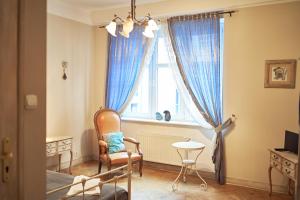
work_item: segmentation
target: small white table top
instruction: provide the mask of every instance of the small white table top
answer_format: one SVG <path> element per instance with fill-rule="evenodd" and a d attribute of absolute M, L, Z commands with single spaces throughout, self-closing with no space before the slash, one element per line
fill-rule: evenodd
<path fill-rule="evenodd" d="M 46 143 L 56 142 L 59 141 L 63 140 L 70 139 L 73 137 L 71 136 L 54 136 L 52 137 L 46 137 Z"/>
<path fill-rule="evenodd" d="M 199 142 L 192 141 L 189 141 L 185 142 L 177 142 L 172 144 L 173 147 L 177 149 L 192 150 L 200 150 L 206 147 L 205 146 L 205 145 Z"/>

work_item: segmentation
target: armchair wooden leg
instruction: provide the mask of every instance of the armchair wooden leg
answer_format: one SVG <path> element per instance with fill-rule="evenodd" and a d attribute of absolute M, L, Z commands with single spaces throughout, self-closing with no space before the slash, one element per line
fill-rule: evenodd
<path fill-rule="evenodd" d="M 102 173 L 101 172 L 102 164 L 101 160 L 99 160 L 98 167 L 98 174 Z"/>
<path fill-rule="evenodd" d="M 111 163 L 109 161 L 107 164 L 107 170 L 110 171 L 111 169 Z M 111 173 L 110 173 L 107 175 L 108 179 L 111 178 Z"/>
<path fill-rule="evenodd" d="M 143 163 L 143 159 L 141 159 L 139 163 L 139 169 L 140 177 L 142 177 L 142 173 Z"/>

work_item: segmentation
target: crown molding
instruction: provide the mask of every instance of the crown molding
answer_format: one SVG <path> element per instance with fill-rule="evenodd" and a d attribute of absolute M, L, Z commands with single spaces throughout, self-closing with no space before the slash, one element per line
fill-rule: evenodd
<path fill-rule="evenodd" d="M 72 4 L 65 3 L 61 1 L 57 0 L 48 0 L 47 3 L 47 13 L 48 13 L 59 16 L 69 19 L 79 22 L 89 25 L 93 25 L 91 15 L 91 11 L 89 11 L 70 5 Z"/>
<path fill-rule="evenodd" d="M 204 1 L 187 0 L 183 1 L 179 0 L 168 0 L 159 2 L 141 5 L 138 7 L 139 13 L 145 13 L 150 12 L 152 17 L 157 18 L 166 18 L 170 16 L 208 12 L 224 10 L 236 10 L 244 8 L 262 6 L 277 4 L 293 2 L 300 1 L 298 0 L 237 0 L 233 2 L 221 0 L 202 0 Z M 102 25 L 107 24 L 111 20 L 114 13 L 115 13 L 121 16 L 126 16 L 128 9 L 123 7 L 120 8 L 95 10 L 91 13 L 92 17 L 93 24 L 98 25 Z M 137 18 L 144 16 L 137 15 Z"/>
<path fill-rule="evenodd" d="M 126 8 L 130 8 L 131 4 L 131 3 L 129 0 L 128 3 L 123 3 L 116 5 L 109 6 L 105 6 L 101 8 L 92 8 L 88 10 L 90 11 L 102 11 L 115 9 Z M 138 6 L 150 4 L 160 3 L 166 1 L 170 1 L 168 0 L 153 0 L 150 2 L 145 2 L 139 3 L 141 2 L 136 2 L 136 6 Z"/>
<path fill-rule="evenodd" d="M 230 9 L 239 9 L 243 8 L 254 7 L 270 5 L 286 3 L 295 2 L 300 1 L 300 0 L 265 0 L 263 1 L 254 2 L 250 3 L 246 3 L 230 7 L 227 8 Z"/>

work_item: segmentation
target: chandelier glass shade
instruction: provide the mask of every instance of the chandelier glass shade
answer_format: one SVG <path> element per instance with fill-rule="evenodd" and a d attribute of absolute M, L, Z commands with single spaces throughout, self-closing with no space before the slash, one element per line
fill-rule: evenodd
<path fill-rule="evenodd" d="M 150 14 L 146 15 L 142 20 L 137 20 L 135 14 L 136 5 L 135 4 L 135 0 L 131 0 L 131 10 L 129 13 L 128 17 L 124 20 L 116 15 L 114 15 L 114 17 L 112 21 L 106 26 L 105 27 L 106 29 L 112 36 L 117 37 L 116 33 L 117 27 L 117 21 L 121 22 L 122 26 L 122 31 L 118 33 L 123 36 L 127 38 L 131 37 L 130 36 L 130 33 L 133 29 L 135 24 L 141 25 L 145 27 L 145 29 L 143 33 L 144 36 L 148 38 L 153 38 L 154 36 L 154 31 L 157 31 L 159 28 L 157 24 L 154 19 L 151 18 Z"/>
<path fill-rule="evenodd" d="M 147 26 L 146 26 L 144 31 L 143 34 L 145 37 L 152 38 L 154 37 L 154 35 L 153 31 L 149 25 Z"/>
<path fill-rule="evenodd" d="M 110 24 L 105 27 L 108 32 L 115 37 L 116 37 L 116 27 L 117 25 L 115 21 L 111 21 Z"/>

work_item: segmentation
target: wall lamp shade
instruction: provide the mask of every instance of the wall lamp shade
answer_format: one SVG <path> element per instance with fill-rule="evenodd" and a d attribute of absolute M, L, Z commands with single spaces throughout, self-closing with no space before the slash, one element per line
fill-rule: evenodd
<path fill-rule="evenodd" d="M 143 33 L 144 36 L 148 38 L 153 38 L 154 36 L 154 34 L 151 27 L 148 25 L 145 27 L 145 29 Z"/>
<path fill-rule="evenodd" d="M 105 27 L 108 32 L 115 37 L 117 37 L 116 34 L 116 27 L 117 25 L 115 21 L 112 21 Z"/>

